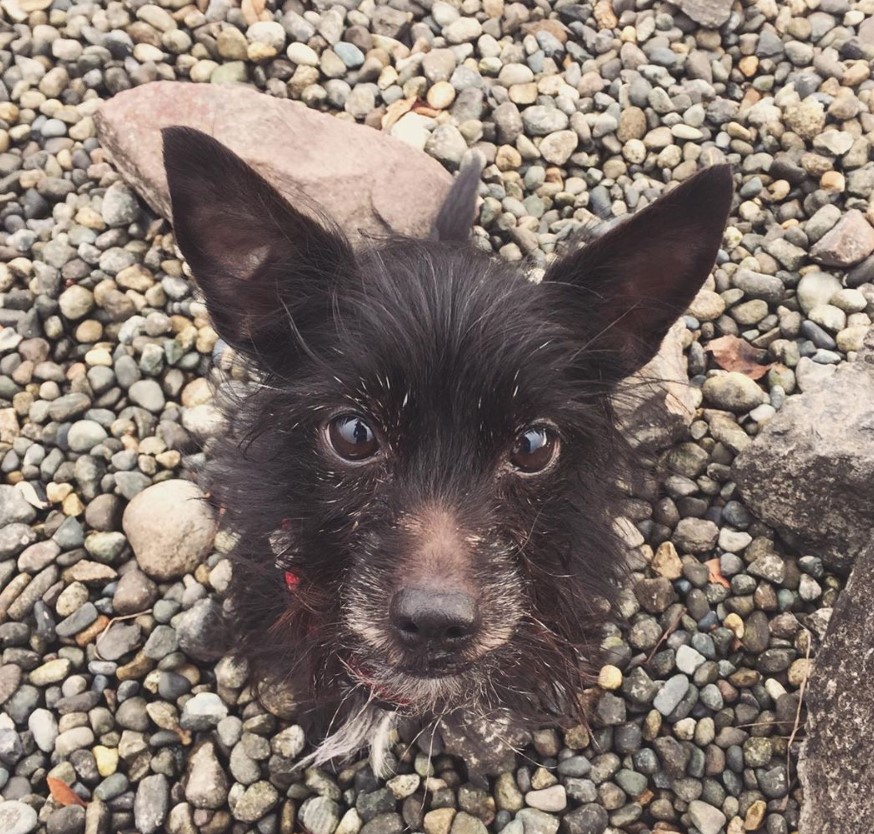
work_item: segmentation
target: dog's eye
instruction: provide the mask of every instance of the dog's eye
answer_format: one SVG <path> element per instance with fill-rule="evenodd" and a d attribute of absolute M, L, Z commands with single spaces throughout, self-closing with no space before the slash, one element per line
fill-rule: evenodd
<path fill-rule="evenodd" d="M 352 461 L 360 461 L 374 456 L 380 447 L 373 431 L 360 415 L 354 414 L 345 414 L 333 418 L 328 425 L 328 439 L 333 449 L 341 458 Z"/>
<path fill-rule="evenodd" d="M 525 430 L 517 437 L 511 453 L 510 460 L 513 466 L 525 473 L 534 473 L 543 470 L 554 459 L 558 446 L 557 436 L 550 428 L 542 426 L 533 426 Z"/>

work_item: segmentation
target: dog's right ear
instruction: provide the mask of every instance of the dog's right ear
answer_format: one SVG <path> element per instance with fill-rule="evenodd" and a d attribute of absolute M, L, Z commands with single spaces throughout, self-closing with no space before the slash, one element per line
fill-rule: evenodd
<path fill-rule="evenodd" d="M 230 345 L 254 359 L 266 370 L 282 373 L 298 353 L 310 324 L 322 323 L 330 314 L 330 291 L 339 276 L 353 267 L 353 254 L 343 235 L 292 207 L 282 195 L 229 149 L 204 133 L 190 128 L 175 127 L 162 130 L 165 166 L 170 194 L 176 241 L 205 296 L 208 309 L 219 334 Z"/>

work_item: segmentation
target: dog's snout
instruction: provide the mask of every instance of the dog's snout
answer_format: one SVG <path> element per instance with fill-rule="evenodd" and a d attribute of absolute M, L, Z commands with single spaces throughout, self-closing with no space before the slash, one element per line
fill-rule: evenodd
<path fill-rule="evenodd" d="M 393 629 L 399 638 L 408 648 L 431 652 L 452 651 L 462 648 L 475 633 L 479 620 L 477 604 L 473 597 L 464 592 L 443 592 L 425 588 L 404 588 L 394 594 L 390 607 L 390 618 Z"/>

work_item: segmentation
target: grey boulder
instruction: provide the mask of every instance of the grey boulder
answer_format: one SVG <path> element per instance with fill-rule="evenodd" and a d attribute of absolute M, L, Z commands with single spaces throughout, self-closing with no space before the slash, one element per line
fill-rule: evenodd
<path fill-rule="evenodd" d="M 874 675 L 874 620 L 871 616 L 871 601 L 874 596 L 874 545 L 870 545 L 858 558 L 847 586 L 838 599 L 812 674 L 806 698 L 808 717 L 805 729 L 806 738 L 799 761 L 799 774 L 804 791 L 799 834 L 847 834 L 871 830 L 871 822 L 874 818 L 874 794 L 872 790 L 871 763 L 874 758 L 874 689 L 870 686 Z"/>
<path fill-rule="evenodd" d="M 820 555 L 830 566 L 846 570 L 874 537 L 874 503 L 871 499 L 874 482 L 874 330 L 870 331 L 855 361 L 839 368 L 833 375 L 799 395 L 788 399 L 782 409 L 767 423 L 755 439 L 735 460 L 732 473 L 747 506 L 760 518 L 777 529 L 787 542 Z"/>

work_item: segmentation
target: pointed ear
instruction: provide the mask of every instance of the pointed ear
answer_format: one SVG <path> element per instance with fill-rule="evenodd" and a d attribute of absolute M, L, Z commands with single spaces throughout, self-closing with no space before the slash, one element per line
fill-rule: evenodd
<path fill-rule="evenodd" d="M 220 336 L 232 346 L 261 363 L 267 370 L 280 371 L 298 354 L 309 324 L 323 321 L 330 313 L 330 288 L 342 272 L 353 267 L 353 254 L 344 236 L 292 207 L 283 196 L 229 149 L 208 135 L 190 128 L 174 127 L 163 129 L 164 162 L 169 186 L 176 240 L 206 298 L 207 307 Z"/>
<path fill-rule="evenodd" d="M 727 164 L 705 169 L 595 241 L 562 257 L 551 266 L 542 281 L 564 285 L 568 290 L 565 300 L 585 322 L 584 333 L 589 333 L 588 349 L 604 355 L 604 376 L 618 379 L 636 371 L 654 356 L 672 323 L 686 310 L 707 277 L 715 261 L 731 204 L 733 190 L 731 170 Z"/>

